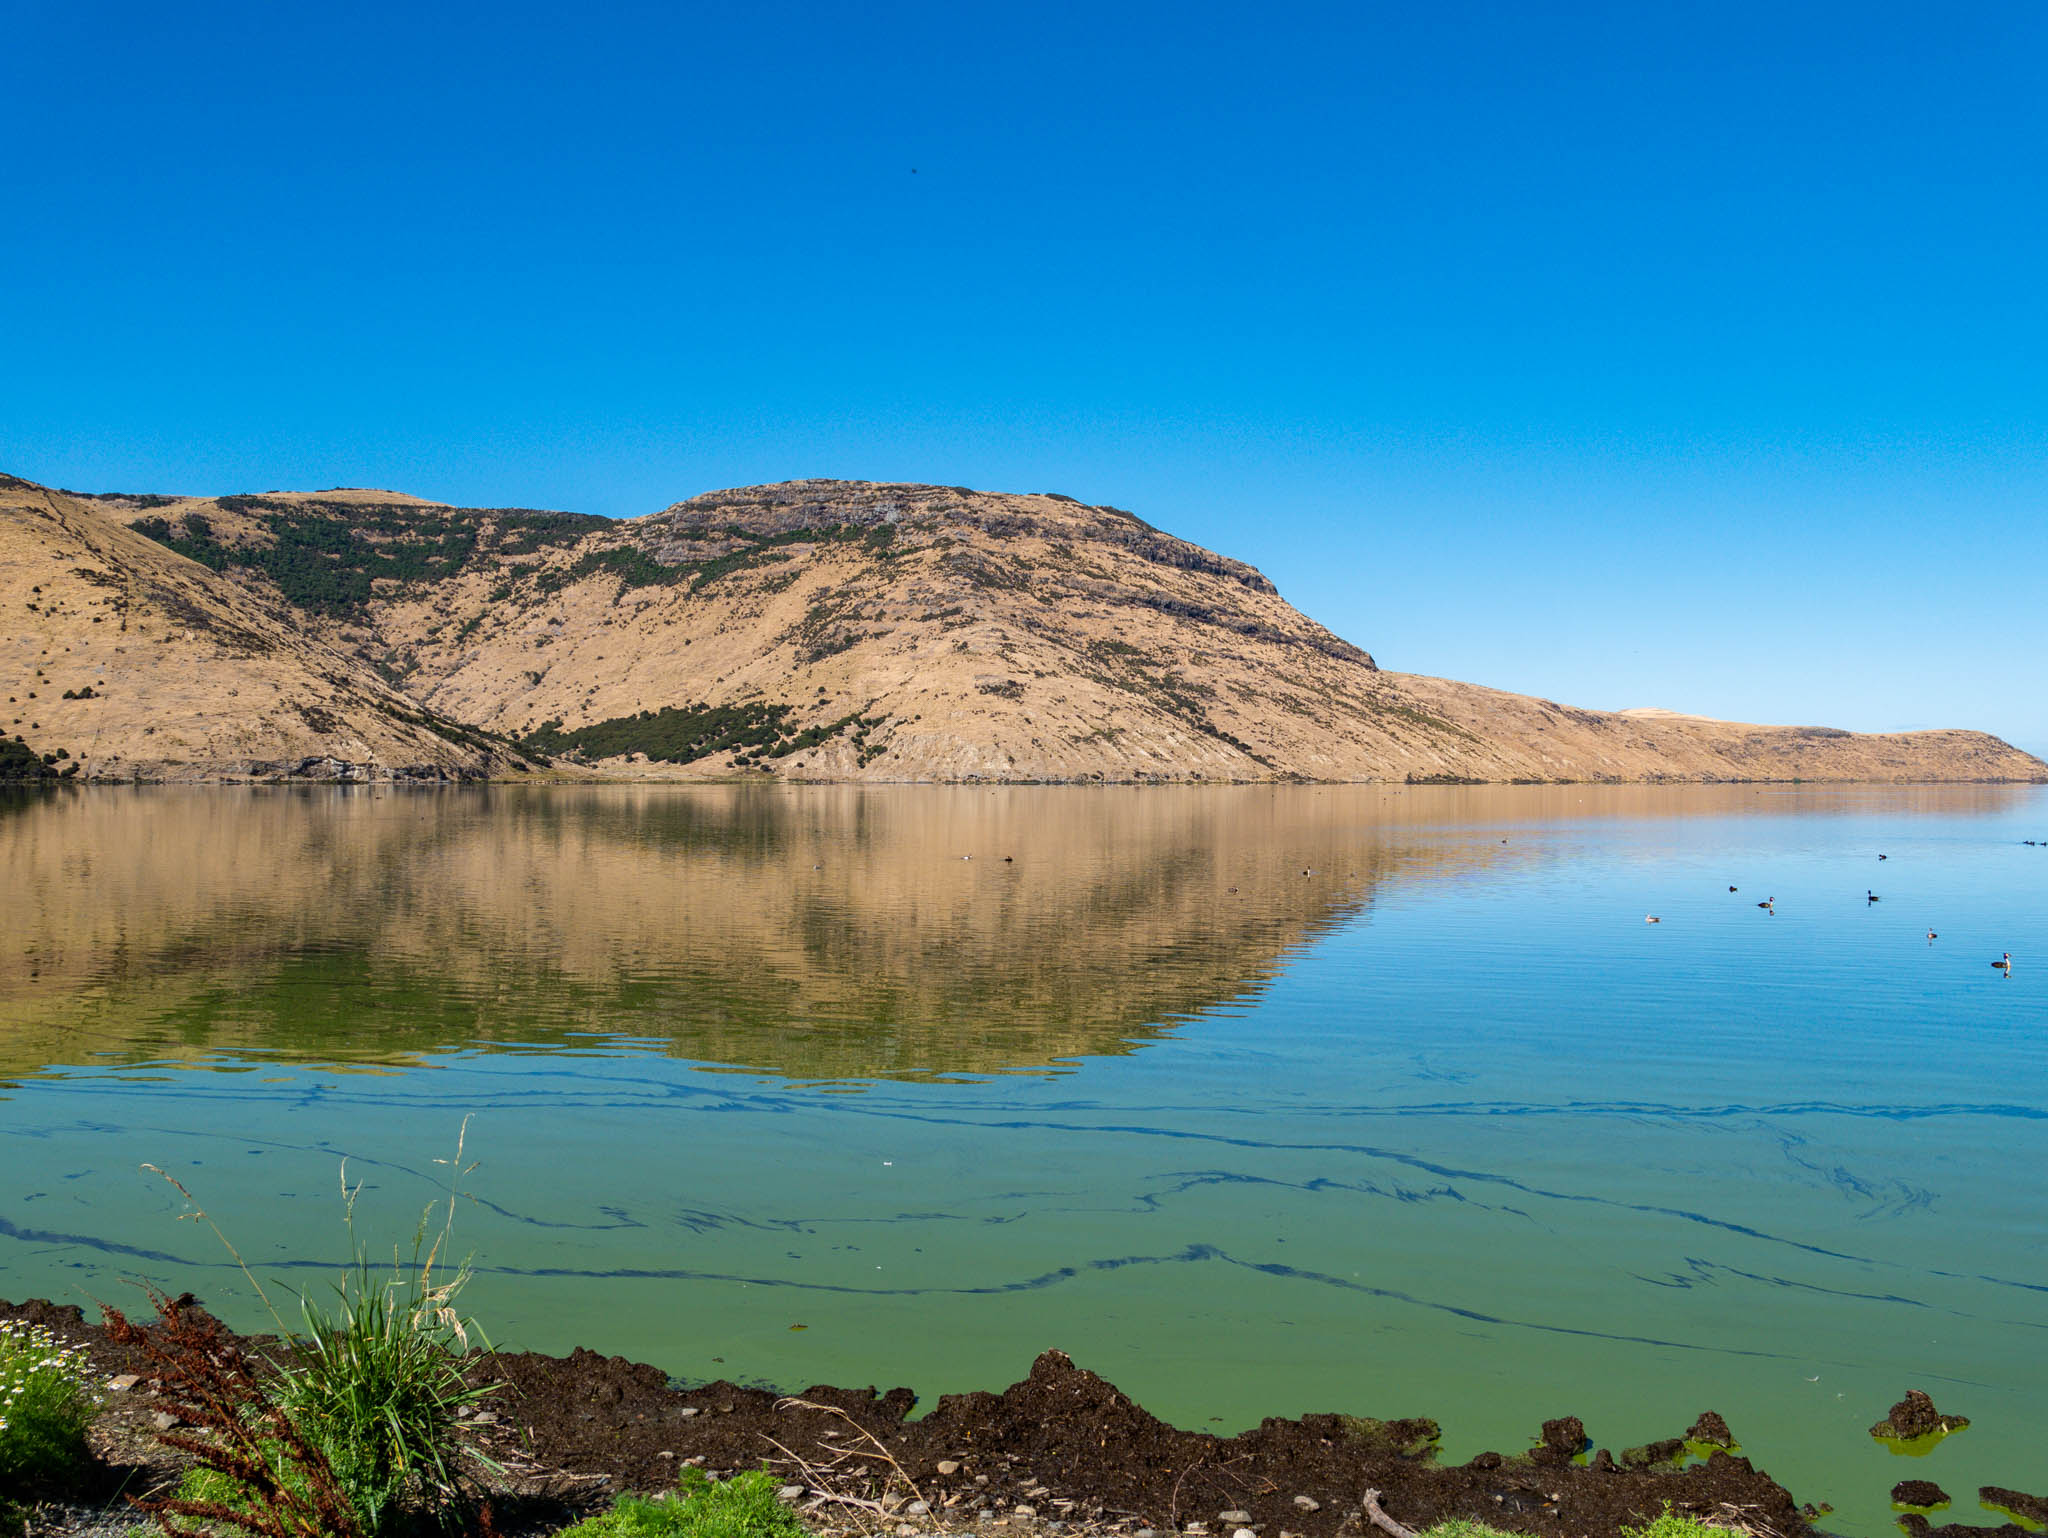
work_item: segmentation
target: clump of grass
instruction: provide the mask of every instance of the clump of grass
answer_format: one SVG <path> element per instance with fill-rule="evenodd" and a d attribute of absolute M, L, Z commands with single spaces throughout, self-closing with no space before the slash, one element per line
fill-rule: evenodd
<path fill-rule="evenodd" d="M 1418 1538 L 1522 1538 L 1522 1535 L 1511 1534 L 1476 1520 L 1461 1518 L 1451 1518 L 1420 1531 Z"/>
<path fill-rule="evenodd" d="M 699 1469 L 685 1469 L 674 1500 L 655 1500 L 625 1495 L 610 1510 L 567 1529 L 560 1538 L 804 1538 L 806 1531 L 794 1513 L 778 1499 L 776 1478 L 765 1470 L 746 1471 L 722 1482 L 711 1482 Z"/>
<path fill-rule="evenodd" d="M 423 1525 L 451 1529 L 478 1513 L 461 1462 L 465 1455 L 485 1462 L 457 1439 L 457 1412 L 493 1390 L 465 1383 L 461 1363 L 475 1323 L 457 1311 L 456 1299 L 471 1277 L 469 1264 L 449 1261 L 462 1178 L 476 1166 L 464 1164 L 466 1119 L 452 1161 L 448 1191 L 421 1214 L 409 1259 L 396 1247 L 388 1270 L 373 1261 L 356 1233 L 355 1204 L 361 1186 L 350 1187 L 342 1166 L 341 1189 L 353 1260 L 335 1285 L 332 1304 L 300 1297 L 302 1331 L 292 1332 L 234 1246 L 196 1202 L 186 1217 L 207 1223 L 235 1259 L 286 1338 L 263 1383 L 243 1368 L 231 1383 L 216 1386 L 191 1367 L 206 1414 L 184 1417 L 209 1428 L 234 1456 L 200 1459 L 166 1509 L 169 1514 L 218 1520 L 249 1533 L 295 1535 L 300 1511 L 337 1502 L 347 1510 L 350 1532 L 377 1538 Z M 169 1174 L 156 1170 L 189 1200 L 192 1195 Z M 302 1529 L 333 1538 L 331 1526 Z M 173 1432 L 161 1440 L 185 1447 Z"/>
<path fill-rule="evenodd" d="M 338 1480 L 370 1531 L 382 1533 L 405 1506 L 446 1515 L 463 1504 L 455 1412 L 492 1391 L 465 1384 L 460 1365 L 474 1323 L 458 1312 L 454 1302 L 471 1277 L 470 1267 L 448 1262 L 462 1175 L 465 1122 L 445 1203 L 430 1204 L 416 1229 L 409 1261 L 395 1252 L 388 1271 L 372 1263 L 356 1236 L 354 1210 L 359 1188 L 342 1183 L 345 1216 L 355 1260 L 335 1286 L 335 1302 L 324 1307 L 302 1297 L 303 1334 L 280 1366 L 274 1397 L 289 1419 L 325 1451 Z"/>
<path fill-rule="evenodd" d="M 84 1347 L 64 1347 L 47 1327 L 16 1320 L 0 1321 L 0 1489 L 7 1492 L 63 1488 L 76 1478 L 90 1458 L 84 1433 L 97 1408 L 97 1399 L 87 1385 Z"/>
<path fill-rule="evenodd" d="M 1642 1527 L 1622 1527 L 1623 1538 L 1729 1538 L 1730 1531 L 1747 1532 L 1748 1528 L 1735 1521 L 1716 1523 L 1676 1512 L 1668 1500 L 1660 1515 Z M 1724 1508 L 1733 1516 L 1740 1516 L 1733 1508 Z"/>

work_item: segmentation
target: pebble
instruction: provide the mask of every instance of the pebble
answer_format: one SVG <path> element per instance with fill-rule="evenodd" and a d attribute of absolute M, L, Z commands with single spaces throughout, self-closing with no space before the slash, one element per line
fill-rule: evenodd
<path fill-rule="evenodd" d="M 1182 1531 L 1190 1538 L 1202 1538 L 1208 1531 L 1206 1524 L 1199 1522 L 1189 1522 Z"/>
<path fill-rule="evenodd" d="M 1257 1538 L 1257 1535 L 1249 1527 L 1240 1527 L 1233 1533 L 1233 1538 Z"/>
<path fill-rule="evenodd" d="M 805 1492 L 803 1485 L 787 1485 L 780 1488 L 777 1493 L 778 1499 L 785 1503 L 794 1503 L 802 1497 Z"/>
<path fill-rule="evenodd" d="M 488 1411 L 476 1413 L 471 1422 L 477 1425 L 488 1426 L 497 1424 L 499 1419 L 495 1412 Z"/>
<path fill-rule="evenodd" d="M 1218 1519 L 1221 1523 L 1239 1526 L 1249 1523 L 1251 1519 L 1248 1512 L 1233 1509 L 1219 1513 Z"/>
<path fill-rule="evenodd" d="M 671 1450 L 663 1450 L 656 1455 L 660 1458 L 666 1460 L 674 1459 L 677 1455 Z"/>
<path fill-rule="evenodd" d="M 898 1524 L 895 1531 L 899 1538 L 914 1538 L 918 1531 L 916 1527 L 908 1523 Z"/>
<path fill-rule="evenodd" d="M 911 1502 L 905 1509 L 906 1515 L 921 1516 L 929 1514 L 930 1506 L 926 1501 L 919 1499 Z"/>
<path fill-rule="evenodd" d="M 957 1473 L 962 1465 L 956 1460 L 942 1460 L 936 1465 L 937 1473 L 942 1476 L 951 1476 Z"/>
<path fill-rule="evenodd" d="M 686 1407 L 679 1409 L 676 1413 L 678 1418 L 682 1418 L 686 1419 L 699 1415 L 702 1411 L 697 1407 Z"/>
<path fill-rule="evenodd" d="M 987 1475 L 979 1474 L 974 1477 L 974 1483 L 978 1486 L 986 1486 L 989 1482 L 989 1478 Z"/>
<path fill-rule="evenodd" d="M 116 1376 L 109 1380 L 107 1387 L 111 1392 L 125 1392 L 134 1388 L 140 1381 L 140 1375 L 130 1373 Z"/>
<path fill-rule="evenodd" d="M 1012 1514 L 1019 1517 L 1037 1517 L 1037 1511 L 1035 1507 L 1029 1504 L 1020 1503 L 1013 1507 Z"/>
<path fill-rule="evenodd" d="M 1293 1504 L 1302 1511 L 1311 1513 L 1320 1509 L 1321 1503 L 1312 1497 L 1305 1495 L 1298 1495 L 1293 1498 Z"/>
<path fill-rule="evenodd" d="M 179 1425 L 179 1417 L 167 1411 L 159 1411 L 152 1418 L 152 1424 L 157 1431 L 167 1431 Z"/>

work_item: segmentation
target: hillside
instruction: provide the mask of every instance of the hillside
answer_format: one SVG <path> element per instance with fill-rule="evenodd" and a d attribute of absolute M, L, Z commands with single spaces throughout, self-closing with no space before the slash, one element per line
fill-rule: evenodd
<path fill-rule="evenodd" d="M 416 704 L 361 662 L 310 635 L 290 608 L 218 577 L 129 528 L 107 508 L 0 475 L 0 684 L 9 705 L 4 730 L 21 764 L 1 777 L 85 775 L 93 779 L 476 779 L 513 771 L 522 759 L 507 745 Z"/>
<path fill-rule="evenodd" d="M 518 740 L 562 767 L 644 779 L 759 774 L 831 780 L 1980 780 L 2048 778 L 2048 766 L 1982 733 L 1947 731 L 1871 737 L 1818 728 L 1752 726 L 1653 712 L 1597 713 L 1439 679 L 1382 672 L 1368 654 L 1292 609 L 1256 569 L 1167 535 L 1131 514 L 1050 494 L 998 495 L 951 487 L 805 480 L 705 494 L 630 522 L 524 509 L 460 509 L 381 491 L 210 498 L 38 496 L 146 567 L 180 573 L 189 590 L 269 618 L 382 692 L 383 704 Z M 195 700 L 156 696 L 155 722 L 166 731 Z M 209 673 L 218 684 L 242 665 L 222 654 Z"/>

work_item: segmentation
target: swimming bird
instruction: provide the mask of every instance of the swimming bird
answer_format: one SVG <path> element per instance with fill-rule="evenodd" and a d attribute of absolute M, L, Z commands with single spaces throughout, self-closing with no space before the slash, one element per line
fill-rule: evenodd
<path fill-rule="evenodd" d="M 1731 893 L 1736 893 L 1738 889 L 1735 885 L 1730 885 L 1727 890 Z"/>
<path fill-rule="evenodd" d="M 1774 909 L 1774 898 L 1757 902 L 1756 906 L 1762 909 Z"/>
<path fill-rule="evenodd" d="M 1931 942 L 1938 938 L 1936 931 L 1930 929 L 1927 933 L 1927 939 Z"/>
<path fill-rule="evenodd" d="M 1874 903 L 1881 900 L 1880 896 L 1866 888 L 1866 898 L 1868 903 Z"/>
<path fill-rule="evenodd" d="M 1990 964 L 1995 968 L 2005 970 L 2009 975 L 2011 968 L 2012 962 L 2009 950 L 2003 954 L 2001 959 Z"/>
<path fill-rule="evenodd" d="M 1661 922 L 1661 917 L 1653 915 L 1646 915 L 1644 922 L 1647 924 L 1656 924 Z"/>
<path fill-rule="evenodd" d="M 1880 861 L 1884 861 L 1888 859 L 1888 855 L 1881 853 L 1877 856 Z"/>

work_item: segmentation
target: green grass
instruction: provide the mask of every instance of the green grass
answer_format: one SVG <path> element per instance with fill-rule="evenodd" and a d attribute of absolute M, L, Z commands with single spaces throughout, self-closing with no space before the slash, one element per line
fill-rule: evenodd
<path fill-rule="evenodd" d="M 455 1412 L 490 1392 L 466 1385 L 460 1368 L 473 1323 L 456 1311 L 456 1300 L 470 1278 L 469 1268 L 448 1258 L 463 1163 L 460 1139 L 439 1233 L 430 1233 L 438 1201 L 421 1215 L 409 1261 L 395 1255 L 388 1271 L 373 1265 L 354 1233 L 354 1191 L 343 1181 L 345 1216 L 356 1260 L 335 1285 L 331 1306 L 300 1299 L 304 1331 L 282 1363 L 273 1399 L 298 1430 L 325 1452 L 339 1484 L 369 1532 L 388 1532 L 407 1511 L 452 1511 L 463 1482 Z"/>
<path fill-rule="evenodd" d="M 239 1480 L 212 1468 L 201 1466 L 188 1469 L 181 1477 L 176 1489 L 176 1499 L 219 1508 L 250 1520 L 234 1524 L 250 1532 L 258 1532 L 266 1510 L 266 1505 Z M 303 1498 L 308 1496 L 310 1485 L 303 1471 L 297 1468 L 274 1439 L 265 1439 L 261 1444 L 262 1453 L 280 1484 Z M 147 1529 L 130 1529 L 131 1535 Z"/>
<path fill-rule="evenodd" d="M 1693 1517 L 1677 1514 L 1667 1500 L 1661 1514 L 1643 1527 L 1624 1527 L 1620 1530 L 1628 1538 L 1728 1538 L 1729 1530 Z"/>
<path fill-rule="evenodd" d="M 1643 1527 L 1636 1528 L 1624 1527 L 1620 1531 L 1629 1538 L 1729 1538 L 1729 1530 L 1697 1519 L 1675 1513 L 1667 1501 L 1661 1515 Z M 1522 1538 L 1522 1535 L 1510 1533 L 1476 1520 L 1455 1517 L 1420 1531 L 1419 1538 Z"/>
<path fill-rule="evenodd" d="M 0 1491 L 57 1490 L 73 1481 L 90 1460 L 84 1433 L 98 1406 L 87 1384 L 83 1348 L 63 1347 L 47 1328 L 16 1320 L 0 1321 Z"/>
<path fill-rule="evenodd" d="M 679 1483 L 676 1498 L 660 1501 L 626 1495 L 609 1511 L 566 1529 L 560 1538 L 804 1538 L 806 1530 L 792 1511 L 777 1499 L 777 1480 L 765 1470 L 748 1471 L 720 1483 L 711 1482 L 700 1470 L 687 1469 Z"/>

